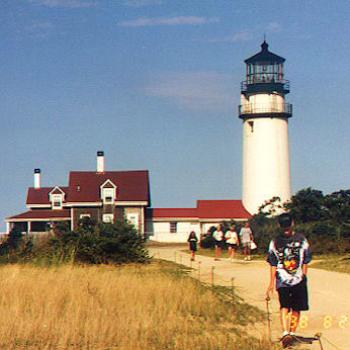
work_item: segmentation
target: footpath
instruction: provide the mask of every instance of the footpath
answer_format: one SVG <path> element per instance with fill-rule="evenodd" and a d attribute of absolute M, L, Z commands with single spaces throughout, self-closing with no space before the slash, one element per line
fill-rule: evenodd
<path fill-rule="evenodd" d="M 310 311 L 302 313 L 302 317 L 298 333 L 304 336 L 312 336 L 318 333 L 322 333 L 321 339 L 324 350 L 350 350 L 350 274 L 321 270 L 309 267 L 308 282 L 310 305 Z M 265 291 L 269 280 L 269 265 L 263 261 L 249 261 L 236 260 L 232 262 L 226 259 L 215 261 L 212 257 L 196 256 L 196 262 L 190 262 L 190 255 L 184 252 L 184 246 L 173 247 L 149 247 L 150 254 L 155 258 L 162 259 L 178 263 L 193 268 L 192 276 L 206 283 L 214 283 L 215 285 L 234 286 L 236 294 L 245 302 L 258 308 L 266 313 Z M 269 304 L 271 322 L 272 340 L 276 341 L 280 337 L 279 306 L 277 293 L 275 291 Z M 257 331 L 261 337 L 268 337 L 267 321 L 258 327 Z M 305 345 L 302 349 L 321 349 L 317 342 L 312 345 Z"/>

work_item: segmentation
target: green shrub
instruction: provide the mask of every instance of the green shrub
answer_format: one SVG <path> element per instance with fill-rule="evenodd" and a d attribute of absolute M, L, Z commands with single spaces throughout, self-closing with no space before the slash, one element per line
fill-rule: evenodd
<path fill-rule="evenodd" d="M 62 224 L 56 225 L 52 234 L 38 235 L 31 237 L 23 237 L 16 232 L 11 232 L 7 240 L 0 245 L 0 262 L 23 262 L 30 261 L 40 264 L 58 264 L 64 262 L 71 262 L 93 264 L 125 263 L 134 262 L 144 262 L 148 260 L 148 253 L 144 245 L 144 240 L 135 230 L 132 226 L 125 222 L 120 221 L 113 224 L 97 224 L 88 218 L 85 218 L 79 222 L 79 228 L 75 231 L 71 231 L 68 225 Z"/>
<path fill-rule="evenodd" d="M 55 256 L 60 256 L 62 260 L 72 259 L 76 262 L 84 263 L 99 264 L 137 262 L 145 262 L 148 258 L 148 253 L 144 246 L 144 239 L 137 233 L 133 227 L 125 222 L 118 221 L 114 224 L 97 224 L 88 218 L 85 218 L 79 222 L 79 227 L 76 232 L 63 230 L 55 232 L 55 237 L 50 240 L 50 244 L 53 249 Z"/>
<path fill-rule="evenodd" d="M 203 236 L 200 242 L 201 249 L 202 248 L 214 248 L 215 246 L 215 240 L 212 235 L 213 234 L 208 234 Z"/>

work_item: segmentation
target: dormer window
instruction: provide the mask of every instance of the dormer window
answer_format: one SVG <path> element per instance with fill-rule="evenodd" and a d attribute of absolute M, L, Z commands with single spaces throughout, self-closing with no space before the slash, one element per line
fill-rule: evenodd
<path fill-rule="evenodd" d="M 49 197 L 51 204 L 53 210 L 60 209 L 64 208 L 63 207 L 63 203 L 65 195 L 64 191 L 58 187 L 57 186 L 49 193 Z"/>
<path fill-rule="evenodd" d="M 101 199 L 104 205 L 105 204 L 113 204 L 116 198 L 116 188 L 117 188 L 112 181 L 108 180 L 107 180 L 101 185 L 100 190 L 101 188 Z"/>
<path fill-rule="evenodd" d="M 105 197 L 105 202 L 108 203 L 112 203 L 113 200 L 112 197 Z"/>
<path fill-rule="evenodd" d="M 53 195 L 52 198 L 52 209 L 62 209 L 62 195 Z"/>

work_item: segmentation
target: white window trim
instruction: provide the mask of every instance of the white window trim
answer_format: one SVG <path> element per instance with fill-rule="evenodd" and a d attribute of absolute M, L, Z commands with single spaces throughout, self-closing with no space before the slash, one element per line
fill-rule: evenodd
<path fill-rule="evenodd" d="M 65 198 L 65 193 L 60 187 L 56 186 L 50 191 L 49 195 L 49 199 L 51 203 L 51 206 L 53 210 L 58 209 L 62 209 L 63 207 L 63 202 Z M 57 205 L 53 204 L 56 202 L 58 202 L 61 204 Z M 58 190 L 60 193 L 53 193 Z"/>
<path fill-rule="evenodd" d="M 100 186 L 101 199 L 104 205 L 105 204 L 114 204 L 114 203 L 116 199 L 116 191 L 117 187 L 112 181 L 108 179 Z M 113 187 L 111 187 L 105 188 L 105 187 L 108 184 Z M 109 199 L 107 202 L 106 198 L 108 198 L 111 197 L 111 198 L 110 202 Z"/>
<path fill-rule="evenodd" d="M 139 213 L 127 213 L 127 219 L 128 223 L 135 227 L 135 229 L 137 229 L 138 231 L 140 224 L 139 226 L 140 222 L 140 217 Z M 131 220 L 131 218 L 135 218 L 135 223 L 134 221 L 133 223 L 134 220 Z"/>
<path fill-rule="evenodd" d="M 114 214 L 103 214 L 102 219 L 103 222 L 106 223 L 110 223 L 110 224 L 114 223 Z"/>
<path fill-rule="evenodd" d="M 88 217 L 86 218 L 91 218 L 91 214 L 87 213 L 83 213 L 79 215 L 79 219 L 82 219 Z"/>
<path fill-rule="evenodd" d="M 51 196 L 52 209 L 54 210 L 57 209 L 62 209 L 63 207 L 63 195 L 59 194 L 54 194 L 52 195 Z M 59 203 L 59 205 L 55 205 L 55 203 Z"/>

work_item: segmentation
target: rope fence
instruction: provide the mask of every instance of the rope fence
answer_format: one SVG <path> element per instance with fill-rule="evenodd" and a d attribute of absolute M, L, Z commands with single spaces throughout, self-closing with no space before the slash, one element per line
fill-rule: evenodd
<path fill-rule="evenodd" d="M 194 261 L 192 260 L 190 255 L 182 252 L 175 251 L 173 255 L 173 261 L 174 263 L 190 267 L 191 271 L 190 276 L 197 278 L 199 281 L 212 287 L 223 286 L 230 287 L 232 295 L 234 292 L 234 277 L 227 279 L 228 278 L 223 278 L 220 274 L 216 273 L 216 267 L 215 265 L 204 267 L 203 268 L 202 263 L 198 258 Z M 154 255 L 154 258 L 159 259 L 161 254 L 157 251 Z"/>
<path fill-rule="evenodd" d="M 198 256 L 195 262 L 188 253 L 175 251 L 174 253 L 173 260 L 175 263 L 189 267 L 190 271 L 189 275 L 205 285 L 213 289 L 217 293 L 227 298 L 228 297 L 234 302 L 243 300 L 237 295 L 237 291 L 239 291 L 239 287 L 235 283 L 235 277 L 225 278 L 216 272 L 216 267 L 213 261 L 213 265 L 205 266 L 199 259 Z M 265 320 L 268 336 L 271 341 L 271 313 L 269 310 Z M 322 339 L 332 348 L 338 350 L 346 350 L 339 347 L 328 339 L 326 336 L 322 335 Z M 318 341 L 320 349 L 324 349 L 321 339 L 321 335 L 320 332 Z M 260 303 L 265 303 L 267 300 L 256 300 L 250 299 L 249 301 Z M 225 292 L 218 290 L 220 286 L 228 288 Z M 160 258 L 160 253 L 156 252 L 154 255 L 155 258 Z M 169 256 L 167 260 L 171 260 Z"/>

